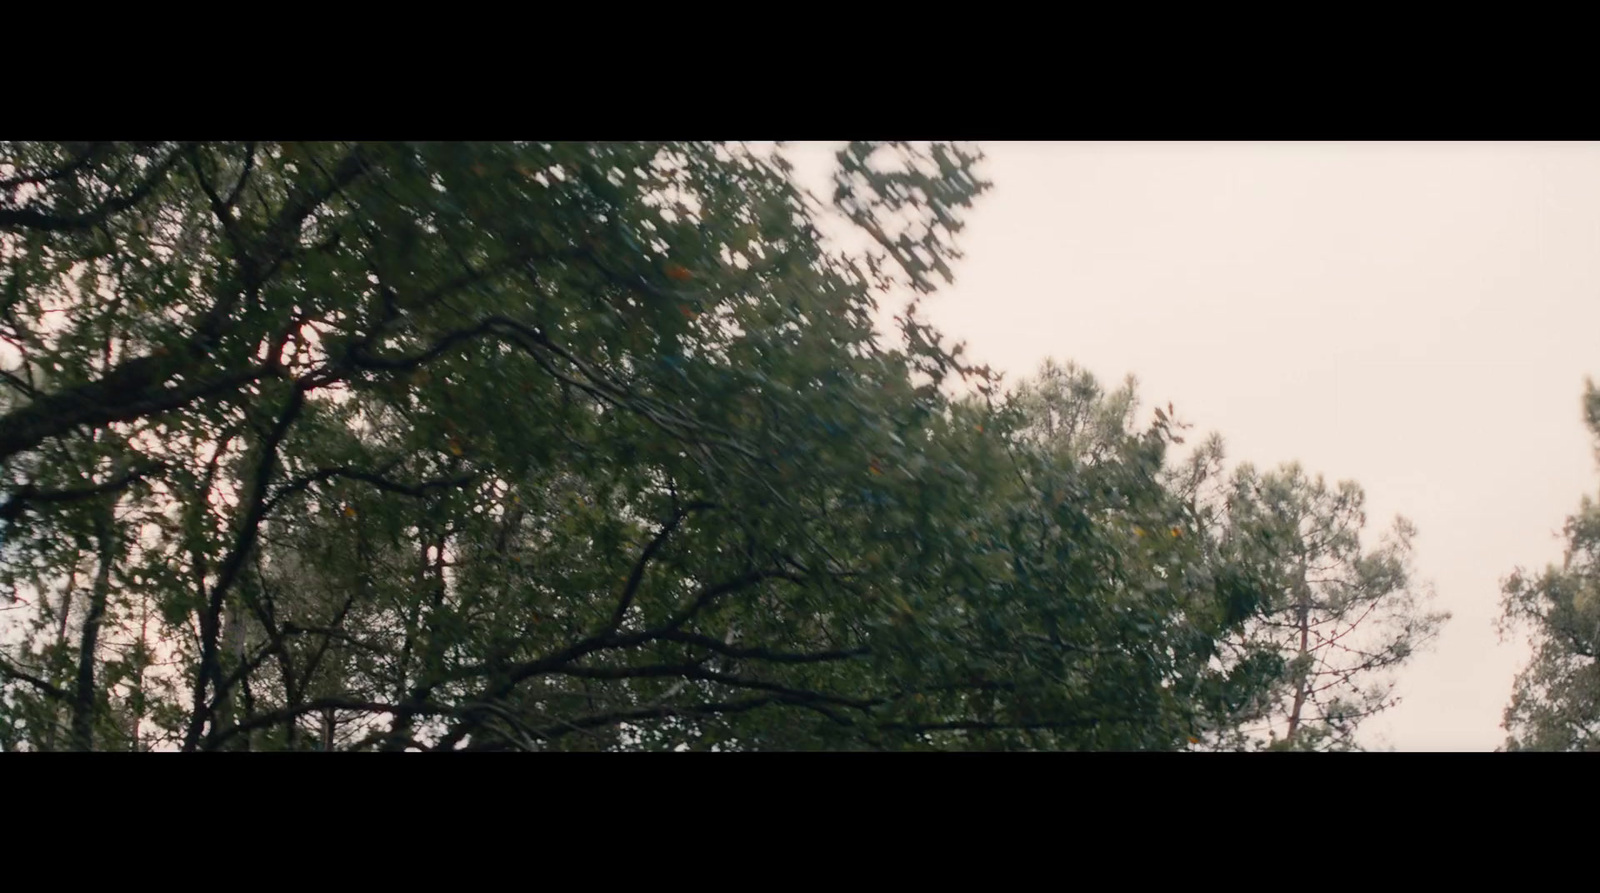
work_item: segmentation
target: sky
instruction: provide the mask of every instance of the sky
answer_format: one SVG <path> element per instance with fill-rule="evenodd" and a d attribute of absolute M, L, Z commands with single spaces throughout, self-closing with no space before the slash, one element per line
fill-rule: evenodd
<path fill-rule="evenodd" d="M 1497 636 L 1501 579 L 1518 567 L 1539 568 L 1562 559 L 1561 525 L 1597 483 L 1595 455 L 1579 411 L 1585 376 L 1600 375 L 1600 148 L 1595 143 L 985 143 L 985 174 L 995 184 L 968 216 L 956 282 L 925 303 L 926 317 L 1014 382 L 1049 357 L 1076 361 L 1110 384 L 1135 374 L 1146 407 L 1174 402 L 1180 419 L 1224 436 L 1231 459 L 1268 467 L 1293 460 L 1333 481 L 1352 479 L 1366 489 L 1369 530 L 1376 534 L 1399 514 L 1416 523 L 1415 568 L 1438 593 L 1433 605 L 1455 615 L 1431 650 L 1417 657 L 1399 676 L 1402 704 L 1363 726 L 1364 743 L 1404 751 L 1485 751 L 1503 744 L 1502 714 L 1527 649 Z M 801 176 L 827 179 L 828 145 L 808 143 L 793 153 Z"/>

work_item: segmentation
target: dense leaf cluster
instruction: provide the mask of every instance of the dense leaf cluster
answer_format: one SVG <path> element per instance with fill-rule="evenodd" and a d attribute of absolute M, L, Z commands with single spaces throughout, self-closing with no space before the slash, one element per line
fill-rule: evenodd
<path fill-rule="evenodd" d="M 1515 682 L 1512 699 L 1505 712 L 1506 750 L 1573 751 L 1600 751 L 1600 504 L 1586 495 L 1565 526 L 1567 550 L 1562 567 L 1551 566 L 1536 575 L 1520 568 L 1505 580 L 1503 590 L 1503 630 L 1524 630 L 1531 635 L 1532 657 Z M 1584 397 L 1584 418 L 1589 429 L 1600 444 L 1600 392 L 1591 381 Z"/>
<path fill-rule="evenodd" d="M 879 300 L 928 293 L 949 276 L 962 214 L 984 189 L 974 152 L 958 145 L 852 144 L 840 153 L 835 194 L 823 202 L 797 186 L 780 148 L 706 144 L 374 143 L 33 143 L 0 145 L 0 581 L 8 595 L 0 654 L 0 743 L 7 749 L 1172 749 L 1234 745 L 1292 683 L 1294 649 L 1262 633 L 1315 555 L 1353 574 L 1315 598 L 1330 613 L 1406 588 L 1396 555 L 1360 552 L 1348 500 L 1300 478 L 1240 479 L 1225 505 L 1215 445 L 1188 466 L 1168 459 L 1180 426 L 1165 413 L 1139 430 L 1131 387 L 1108 395 L 1084 372 L 1056 366 L 1009 392 L 905 307 L 893 338 L 873 330 Z M 849 222 L 877 247 L 853 254 L 829 246 L 818 225 L 829 214 Z"/>

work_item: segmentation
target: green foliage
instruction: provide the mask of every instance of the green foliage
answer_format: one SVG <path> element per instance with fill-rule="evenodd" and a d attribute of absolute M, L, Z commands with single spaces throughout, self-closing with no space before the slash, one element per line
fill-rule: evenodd
<path fill-rule="evenodd" d="M 1551 566 L 1536 576 L 1519 569 L 1504 581 L 1502 631 L 1525 630 L 1531 634 L 1532 659 L 1516 680 L 1510 705 L 1506 708 L 1504 724 L 1509 733 L 1505 750 L 1600 751 L 1600 629 L 1600 505 L 1586 495 L 1564 528 L 1568 546 L 1562 567 Z M 1584 414 L 1586 423 L 1600 445 L 1600 390 L 1590 381 L 1585 391 Z"/>
<path fill-rule="evenodd" d="M 1294 480 L 1263 480 L 1279 497 L 1227 515 L 1207 500 L 1222 458 L 1212 443 L 1181 467 L 1168 461 L 1179 427 L 1166 412 L 1139 431 L 1133 384 L 1108 395 L 1083 371 L 1053 366 L 1009 393 L 906 306 L 895 338 L 879 337 L 870 320 L 879 300 L 949 280 L 962 213 L 983 190 L 976 153 L 957 146 L 852 143 L 841 153 L 831 206 L 796 187 L 782 151 L 707 143 L 523 144 L 0 144 L 0 579 L 16 601 L 0 657 L 0 744 L 6 748 L 197 749 L 1174 749 L 1223 740 L 1284 685 L 1284 655 L 1250 637 L 1251 624 L 1280 610 L 1284 561 L 1307 528 L 1279 518 L 1286 505 L 1313 520 L 1348 503 Z M 825 249 L 817 222 L 838 213 L 879 246 L 858 256 Z M 1367 556 L 1338 552 L 1373 593 L 1398 580 L 1391 552 Z"/>
<path fill-rule="evenodd" d="M 1254 603 L 1246 592 L 1228 598 L 1228 616 L 1252 613 L 1240 638 L 1226 642 L 1225 651 L 1241 655 L 1276 654 L 1285 671 L 1268 696 L 1249 705 L 1219 740 L 1221 746 L 1305 750 L 1357 749 L 1355 733 L 1363 720 L 1395 705 L 1393 673 L 1435 637 L 1450 615 L 1428 610 L 1431 590 L 1415 582 L 1410 560 L 1414 527 L 1402 517 L 1370 548 L 1361 538 L 1367 522 L 1362 489 L 1348 480 L 1331 487 L 1293 463 L 1266 474 L 1245 463 L 1230 476 L 1215 519 L 1222 553 L 1264 582 L 1265 600 Z"/>

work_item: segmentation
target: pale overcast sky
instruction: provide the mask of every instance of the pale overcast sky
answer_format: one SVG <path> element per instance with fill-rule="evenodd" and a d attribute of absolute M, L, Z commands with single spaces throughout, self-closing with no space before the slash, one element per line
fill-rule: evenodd
<path fill-rule="evenodd" d="M 1455 614 L 1434 648 L 1401 672 L 1402 705 L 1368 724 L 1365 741 L 1402 750 L 1490 750 L 1505 740 L 1500 721 L 1523 650 L 1498 644 L 1499 580 L 1517 566 L 1541 567 L 1562 557 L 1559 529 L 1582 495 L 1596 491 L 1595 459 L 1579 411 L 1584 377 L 1600 369 L 1600 144 L 1462 143 L 988 143 L 986 173 L 996 186 L 970 215 L 957 283 L 926 303 L 929 318 L 1011 379 L 1028 375 L 1047 357 L 1076 360 L 1110 384 L 1135 373 L 1146 406 L 1175 402 L 1180 418 L 1225 436 L 1231 458 L 1266 466 L 1297 459 L 1313 472 L 1361 483 L 1368 496 L 1369 529 L 1384 527 L 1397 512 L 1416 522 L 1418 574 L 1436 584 L 1438 606 Z M 796 153 L 801 173 L 821 172 L 828 154 L 817 144 Z"/>

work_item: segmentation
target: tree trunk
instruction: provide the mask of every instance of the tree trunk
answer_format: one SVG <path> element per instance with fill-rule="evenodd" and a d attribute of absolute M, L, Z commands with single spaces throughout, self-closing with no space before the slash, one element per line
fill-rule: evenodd
<path fill-rule="evenodd" d="M 228 606 L 224 609 L 223 620 L 222 665 L 225 669 L 237 666 L 244 661 L 246 641 L 246 627 L 243 616 L 243 612 L 235 599 L 230 599 Z M 216 715 L 218 735 L 228 732 L 236 722 L 235 692 L 239 685 L 230 687 L 219 703 Z M 243 740 L 233 745 L 231 749 L 249 750 L 248 742 Z M 219 680 L 225 674 L 219 672 Z"/>
<path fill-rule="evenodd" d="M 93 750 L 93 725 L 95 702 L 95 662 L 99 631 L 109 596 L 111 568 L 115 557 L 114 520 L 111 516 L 113 509 L 109 505 L 95 520 L 99 551 L 99 565 L 81 635 L 76 689 L 71 712 L 71 748 L 80 751 Z"/>
<path fill-rule="evenodd" d="M 1309 651 L 1310 588 L 1306 580 L 1306 567 L 1302 559 L 1299 575 L 1296 606 L 1299 637 L 1299 644 L 1296 660 L 1298 664 L 1306 660 Z M 1309 668 L 1302 666 L 1297 672 L 1295 696 L 1288 722 L 1288 728 L 1285 739 L 1286 743 L 1292 744 L 1301 724 L 1301 716 L 1307 695 L 1310 673 Z"/>
<path fill-rule="evenodd" d="M 137 669 L 134 676 L 133 685 L 134 695 L 131 728 L 131 749 L 135 752 L 141 752 L 142 718 L 145 700 L 144 683 L 148 646 L 147 641 L 149 620 L 148 599 L 142 599 L 140 610 L 140 629 L 137 650 Z"/>

